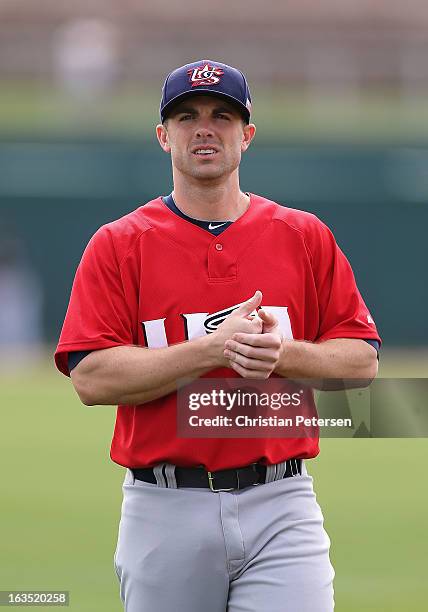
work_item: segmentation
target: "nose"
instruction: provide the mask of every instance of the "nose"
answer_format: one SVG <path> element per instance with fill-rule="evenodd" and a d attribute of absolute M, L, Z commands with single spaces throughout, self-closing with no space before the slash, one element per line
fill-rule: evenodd
<path fill-rule="evenodd" d="M 205 121 L 200 123 L 199 124 L 196 130 L 196 137 L 199 138 L 209 138 L 213 137 L 213 131 L 211 127 L 208 122 Z"/>

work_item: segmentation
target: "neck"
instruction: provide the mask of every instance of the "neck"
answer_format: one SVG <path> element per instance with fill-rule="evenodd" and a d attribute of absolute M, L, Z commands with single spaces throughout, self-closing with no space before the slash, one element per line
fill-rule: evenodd
<path fill-rule="evenodd" d="M 193 183 L 186 180 L 185 184 L 174 175 L 174 187 L 173 196 L 176 203 L 181 211 L 191 217 L 202 220 L 213 221 L 217 220 L 222 221 L 228 220 L 233 221 L 239 218 L 248 208 L 250 201 L 249 197 L 240 190 L 238 177 L 232 175 L 229 181 L 218 184 L 208 183 L 204 184 L 200 181 Z"/>

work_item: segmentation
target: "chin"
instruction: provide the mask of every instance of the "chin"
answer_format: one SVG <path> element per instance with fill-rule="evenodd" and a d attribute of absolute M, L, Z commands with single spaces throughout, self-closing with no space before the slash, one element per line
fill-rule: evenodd
<path fill-rule="evenodd" d="M 211 180 L 218 179 L 230 173 L 227 169 L 223 168 L 192 168 L 190 173 L 193 178 Z"/>

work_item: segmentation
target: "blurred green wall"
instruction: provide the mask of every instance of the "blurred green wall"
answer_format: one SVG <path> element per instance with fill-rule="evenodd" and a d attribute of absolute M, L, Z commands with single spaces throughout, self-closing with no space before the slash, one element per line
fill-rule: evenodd
<path fill-rule="evenodd" d="M 427 263 L 428 181 L 426 173 L 428 153 L 423 147 L 396 146 L 387 148 L 344 146 L 266 146 L 255 146 L 245 154 L 241 169 L 241 185 L 243 189 L 260 194 L 292 207 L 305 209 L 316 214 L 331 227 L 339 244 L 351 261 L 361 291 L 376 320 L 385 345 L 428 345 L 427 305 L 428 301 Z M 161 152 L 156 142 L 4 142 L 0 143 L 0 223 L 6 231 L 19 236 L 25 245 L 27 256 L 41 278 L 45 293 L 44 324 L 47 341 L 56 341 L 63 320 L 74 272 L 87 241 L 99 226 L 128 212 L 158 195 L 169 193 L 172 187 L 169 157 Z"/>

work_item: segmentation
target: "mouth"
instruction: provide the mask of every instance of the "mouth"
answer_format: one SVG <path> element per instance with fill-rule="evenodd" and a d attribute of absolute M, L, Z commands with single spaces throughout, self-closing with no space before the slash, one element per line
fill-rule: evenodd
<path fill-rule="evenodd" d="M 218 152 L 219 151 L 215 148 L 210 146 L 201 146 L 197 147 L 192 148 L 192 154 L 194 155 L 205 159 L 214 157 Z"/>

